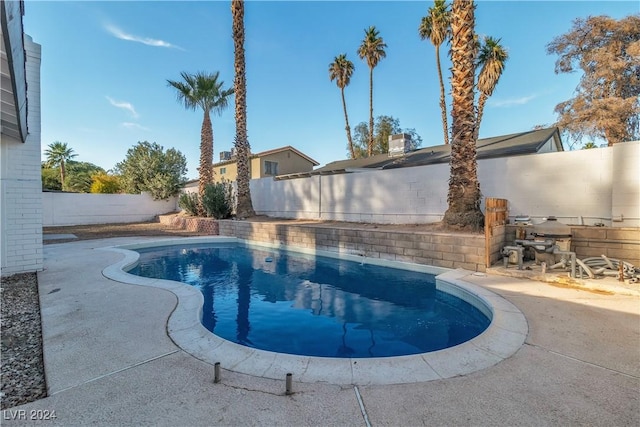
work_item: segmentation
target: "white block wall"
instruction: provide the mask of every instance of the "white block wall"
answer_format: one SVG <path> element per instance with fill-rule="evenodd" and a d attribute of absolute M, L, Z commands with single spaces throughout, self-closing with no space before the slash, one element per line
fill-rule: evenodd
<path fill-rule="evenodd" d="M 149 193 L 143 193 L 138 195 L 124 194 L 98 194 L 76 193 L 59 193 L 48 192 L 42 193 L 43 221 L 44 226 L 84 225 L 93 224 L 123 223 L 140 222 L 153 220 L 158 215 L 177 211 L 177 198 L 173 197 L 167 200 L 154 201 Z"/>
<path fill-rule="evenodd" d="M 624 227 L 640 227 L 640 142 L 628 142 L 610 147 L 575 151 L 538 154 L 505 158 L 479 160 L 478 173 L 483 196 L 509 199 L 509 211 L 511 216 L 523 214 L 531 216 L 536 221 L 552 214 L 564 223 L 592 225 L 596 223 Z M 317 219 L 381 223 L 427 223 L 441 220 L 447 207 L 449 164 L 337 175 L 329 175 L 279 181 L 268 178 L 251 181 L 252 199 L 256 212 L 275 217 Z"/>
<path fill-rule="evenodd" d="M 28 134 L 25 143 L 2 135 L 0 146 L 0 252 L 1 275 L 6 276 L 17 273 L 38 271 L 43 269 L 42 230 L 41 170 L 40 163 L 41 154 L 40 99 L 40 73 L 41 47 L 25 34 L 26 66 L 28 109 Z"/>

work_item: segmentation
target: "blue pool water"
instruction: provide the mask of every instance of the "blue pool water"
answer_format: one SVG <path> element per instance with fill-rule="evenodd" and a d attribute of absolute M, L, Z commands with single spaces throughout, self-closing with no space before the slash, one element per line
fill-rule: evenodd
<path fill-rule="evenodd" d="M 475 307 L 456 297 L 436 289 L 434 275 L 376 266 L 330 258 L 314 257 L 282 251 L 243 246 L 239 244 L 208 244 L 140 249 L 139 263 L 128 272 L 140 276 L 178 281 L 198 288 L 204 294 L 203 324 L 208 330 L 223 338 L 249 347 L 276 352 L 310 356 L 363 358 L 396 356 L 423 353 L 457 345 L 478 335 L 488 327 L 490 320 Z"/>

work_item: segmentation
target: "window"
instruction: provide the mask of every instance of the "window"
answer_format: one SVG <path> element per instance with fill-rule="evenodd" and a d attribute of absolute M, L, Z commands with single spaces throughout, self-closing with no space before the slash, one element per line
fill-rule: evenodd
<path fill-rule="evenodd" d="M 220 168 L 220 173 L 221 175 L 226 174 L 226 167 L 222 167 L 224 168 Z"/>
<path fill-rule="evenodd" d="M 274 176 L 278 174 L 278 163 L 276 162 L 266 161 L 264 162 L 265 170 L 265 175 L 270 175 Z"/>

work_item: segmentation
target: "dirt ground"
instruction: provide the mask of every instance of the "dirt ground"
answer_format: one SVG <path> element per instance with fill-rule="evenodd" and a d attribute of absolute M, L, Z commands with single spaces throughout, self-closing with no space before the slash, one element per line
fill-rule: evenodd
<path fill-rule="evenodd" d="M 204 235 L 204 233 L 190 232 L 183 230 L 174 229 L 169 226 L 161 224 L 158 222 L 145 222 L 141 223 L 107 224 L 87 225 L 69 226 L 43 227 L 44 240 L 44 244 L 62 243 L 71 241 L 82 240 L 87 240 L 117 237 L 140 236 L 193 236 Z M 46 239 L 46 235 L 52 235 L 55 234 L 72 234 L 76 236 L 76 239 L 56 239 L 52 240 Z"/>
<path fill-rule="evenodd" d="M 190 232 L 183 230 L 174 229 L 167 225 L 163 225 L 156 221 L 150 222 L 113 224 L 43 227 L 43 233 L 45 237 L 44 244 L 61 243 L 78 240 L 86 240 L 117 237 L 140 236 L 193 236 L 206 235 L 206 233 Z M 338 228 L 346 228 L 369 229 L 396 231 L 443 231 L 442 223 L 420 224 L 405 224 L 399 225 L 383 224 L 356 223 L 333 221 L 277 219 L 264 216 L 257 216 L 246 220 L 256 222 L 275 222 L 291 224 L 327 226 Z M 52 240 L 46 239 L 47 234 L 74 234 L 77 239 L 56 239 Z"/>

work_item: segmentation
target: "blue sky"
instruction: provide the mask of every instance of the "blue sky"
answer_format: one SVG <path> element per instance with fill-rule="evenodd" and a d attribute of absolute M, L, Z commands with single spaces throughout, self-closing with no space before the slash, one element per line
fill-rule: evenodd
<path fill-rule="evenodd" d="M 227 88 L 233 85 L 233 52 L 230 1 L 59 2 L 26 0 L 24 29 L 41 47 L 42 149 L 54 141 L 67 142 L 79 156 L 75 160 L 91 162 L 108 170 L 125 158 L 127 149 L 144 140 L 180 150 L 187 158 L 190 179 L 197 176 L 202 111 L 188 111 L 176 101 L 174 89 L 167 87 L 166 79 L 179 80 L 181 72 L 218 71 Z M 346 158 L 346 136 L 339 88 L 328 77 L 328 66 L 335 56 L 345 52 L 356 68 L 345 94 L 351 127 L 368 119 L 368 67 L 355 54 L 367 27 L 375 24 L 387 45 L 387 55 L 374 70 L 374 115 L 387 114 L 399 119 L 402 127 L 415 128 L 426 146 L 443 144 L 434 46 L 418 37 L 417 26 L 433 1 L 293 1 L 249 1 L 245 6 L 248 133 L 253 153 L 291 144 L 322 164 Z M 639 12 L 638 1 L 480 1 L 476 13 L 476 32 L 501 39 L 510 56 L 500 82 L 486 106 L 480 133 L 480 138 L 529 130 L 535 126 L 555 122 L 554 105 L 571 97 L 580 74 L 556 75 L 553 70 L 556 57 L 546 54 L 545 46 L 556 36 L 568 31 L 574 18 L 605 14 L 617 18 Z M 220 151 L 231 149 L 235 132 L 233 103 L 221 116 L 213 116 L 215 160 Z M 450 92 L 447 47 L 441 50 L 446 89 Z"/>

